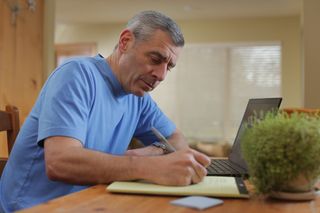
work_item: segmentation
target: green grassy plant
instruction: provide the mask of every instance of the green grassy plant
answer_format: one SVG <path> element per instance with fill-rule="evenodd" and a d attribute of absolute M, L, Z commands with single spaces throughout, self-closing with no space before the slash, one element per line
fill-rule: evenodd
<path fill-rule="evenodd" d="M 273 191 L 286 191 L 288 187 L 289 182 L 302 175 L 308 180 L 315 180 L 320 174 L 320 116 L 312 116 L 302 113 L 294 113 L 289 115 L 284 112 L 274 113 L 267 113 L 263 120 L 256 119 L 258 116 L 253 117 L 249 128 L 246 129 L 243 135 L 241 144 L 244 159 L 247 161 L 251 181 L 255 187 L 258 193 L 267 194 Z"/>

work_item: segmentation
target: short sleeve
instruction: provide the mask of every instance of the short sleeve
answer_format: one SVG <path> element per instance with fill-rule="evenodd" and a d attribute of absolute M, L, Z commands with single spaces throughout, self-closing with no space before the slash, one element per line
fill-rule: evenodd
<path fill-rule="evenodd" d="M 43 139 L 53 136 L 65 136 L 74 138 L 84 143 L 86 139 L 87 125 L 87 121 L 94 97 L 93 93 L 94 89 L 93 79 L 86 67 L 76 62 L 68 62 L 59 68 L 51 75 L 46 84 L 42 96 L 41 109 L 39 119 L 38 137 L 37 141 L 40 146 L 43 145 Z"/>
<path fill-rule="evenodd" d="M 172 135 L 176 128 L 175 124 L 163 113 L 157 105 L 152 99 L 149 94 L 146 94 L 143 98 L 143 106 L 142 111 L 134 137 L 138 139 L 146 145 L 148 145 L 158 140 L 151 130 L 151 127 L 155 127 L 157 129 L 161 132 L 163 136 L 168 137 Z"/>

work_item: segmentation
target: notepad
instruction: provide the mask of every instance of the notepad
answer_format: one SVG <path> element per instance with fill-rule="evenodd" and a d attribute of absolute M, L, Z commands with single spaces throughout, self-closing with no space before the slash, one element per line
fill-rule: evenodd
<path fill-rule="evenodd" d="M 209 176 L 206 176 L 203 181 L 197 184 L 190 185 L 186 186 L 166 186 L 143 182 L 125 181 L 120 181 L 114 182 L 107 187 L 106 189 L 111 192 L 118 193 L 141 194 L 166 195 L 179 196 L 194 195 L 198 195 L 220 197 L 248 198 L 249 196 L 248 192 L 242 178 L 236 177 Z"/>

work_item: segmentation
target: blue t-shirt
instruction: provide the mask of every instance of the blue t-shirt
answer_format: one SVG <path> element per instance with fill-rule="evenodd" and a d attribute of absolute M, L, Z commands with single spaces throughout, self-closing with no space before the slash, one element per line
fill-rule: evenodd
<path fill-rule="evenodd" d="M 127 149 L 129 143 L 133 137 L 140 139 L 145 145 L 150 144 L 156 140 L 150 129 L 153 126 L 157 128 L 167 137 L 174 132 L 175 126 L 161 111 L 147 92 L 142 98 L 125 92 L 104 58 L 99 55 L 95 57 L 86 57 L 70 60 L 59 67 L 51 74 L 40 93 L 35 105 L 26 120 L 19 133 L 0 181 L 0 203 L 5 211 L 12 211 L 32 206 L 66 194 L 84 189 L 89 186 L 78 186 L 49 180 L 45 171 L 43 140 L 52 136 L 65 136 L 74 138 L 80 141 L 84 148 L 98 151 L 115 155 L 123 155 Z"/>

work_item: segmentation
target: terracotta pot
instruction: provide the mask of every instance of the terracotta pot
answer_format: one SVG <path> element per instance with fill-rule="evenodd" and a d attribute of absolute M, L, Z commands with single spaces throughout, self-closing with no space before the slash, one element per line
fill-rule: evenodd
<path fill-rule="evenodd" d="M 306 200 L 310 200 L 315 199 L 316 195 L 315 188 L 315 184 L 317 181 L 317 179 L 313 180 L 309 180 L 305 175 L 301 174 L 295 179 L 289 182 L 286 186 L 282 191 L 274 191 L 269 194 L 270 197 L 278 199 L 291 200 L 301 200 L 299 201 Z"/>
<path fill-rule="evenodd" d="M 316 182 L 316 180 L 312 180 L 308 179 L 305 175 L 301 174 L 295 179 L 289 182 L 283 190 L 283 191 L 290 192 L 309 192 L 314 189 L 314 186 Z"/>

